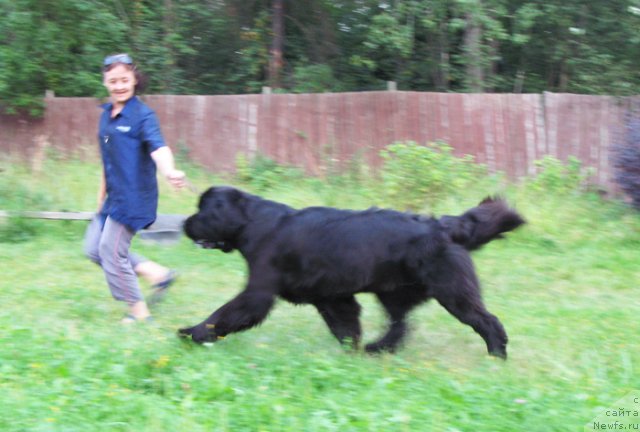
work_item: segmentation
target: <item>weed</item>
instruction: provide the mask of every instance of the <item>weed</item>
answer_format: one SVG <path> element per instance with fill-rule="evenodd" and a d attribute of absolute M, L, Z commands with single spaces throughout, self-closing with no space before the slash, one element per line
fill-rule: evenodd
<path fill-rule="evenodd" d="M 301 180 L 303 176 L 302 171 L 297 168 L 280 165 L 272 159 L 261 154 L 258 154 L 250 160 L 246 155 L 239 153 L 236 157 L 236 173 L 238 181 L 248 184 L 257 192 L 263 192 L 274 188 L 283 184 L 288 184 L 293 181 Z"/>
<path fill-rule="evenodd" d="M 543 158 L 534 163 L 539 169 L 538 174 L 534 177 L 527 180 L 529 187 L 537 192 L 542 192 L 550 194 L 558 194 L 563 195 L 569 193 L 578 192 L 584 189 L 589 178 L 594 172 L 590 169 L 584 169 L 580 160 L 574 157 L 569 157 L 566 164 L 550 155 Z"/>
<path fill-rule="evenodd" d="M 381 172 L 383 195 L 391 206 L 413 210 L 419 210 L 436 204 L 446 196 L 466 187 L 476 181 L 482 176 L 486 176 L 486 169 L 483 165 L 475 164 L 472 156 L 456 157 L 453 153 L 453 148 L 447 144 L 441 142 L 429 143 L 423 146 L 413 142 L 394 143 L 381 152 L 384 163 Z"/>

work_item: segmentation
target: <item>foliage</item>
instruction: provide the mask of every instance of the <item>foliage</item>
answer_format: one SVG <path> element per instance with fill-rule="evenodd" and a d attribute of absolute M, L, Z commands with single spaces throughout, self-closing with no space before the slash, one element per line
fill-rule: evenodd
<path fill-rule="evenodd" d="M 340 88 L 333 75 L 332 70 L 328 65 L 304 65 L 296 68 L 293 75 L 293 79 L 295 83 L 291 90 L 295 93 L 313 93 L 329 91 L 339 91 Z"/>
<path fill-rule="evenodd" d="M 38 222 L 25 218 L 17 216 L 13 216 L 3 220 L 0 219 L 0 244 L 5 243 L 14 243 L 25 242 L 31 240 L 36 236 L 40 230 L 41 226 Z"/>
<path fill-rule="evenodd" d="M 352 56 L 352 63 L 357 66 L 364 66 L 372 70 L 377 78 L 387 81 L 400 79 L 404 63 L 409 59 L 413 49 L 413 28 L 406 23 L 402 23 L 391 13 L 383 12 L 372 17 L 364 43 L 364 52 Z"/>
<path fill-rule="evenodd" d="M 480 178 L 486 171 L 485 167 L 475 164 L 472 156 L 456 157 L 453 153 L 453 148 L 447 144 L 442 142 L 430 143 L 423 146 L 413 142 L 391 144 L 380 153 L 384 163 L 381 171 L 382 185 L 385 197 L 392 206 L 417 210 L 421 209 L 428 204 L 432 206 L 447 195 L 464 188 Z"/>
<path fill-rule="evenodd" d="M 113 47 L 124 46 L 125 24 L 115 18 L 101 2 L 78 0 L 44 1 L 28 0 L 0 0 L 0 12 L 3 16 L 0 37 L 0 101 L 8 113 L 20 111 L 37 114 L 41 112 L 45 90 L 52 90 L 61 96 L 96 96 L 102 93 L 99 66 L 104 55 Z"/>
<path fill-rule="evenodd" d="M 539 3 L 531 0 L 410 0 L 399 2 L 383 2 L 372 0 L 289 0 L 285 2 L 284 91 L 353 91 L 385 89 L 385 81 L 394 80 L 402 90 L 452 91 L 537 92 L 547 91 L 623 95 L 635 94 L 640 83 L 640 40 L 637 29 L 640 24 L 639 3 L 626 0 L 552 0 Z M 42 113 L 44 91 L 51 90 L 58 96 L 104 96 L 99 65 L 106 54 L 125 51 L 132 53 L 141 70 L 150 76 L 148 92 L 179 94 L 221 94 L 258 92 L 268 81 L 268 65 L 273 34 L 270 1 L 229 0 L 222 2 L 192 0 L 153 2 L 130 0 L 103 2 L 95 0 L 0 0 L 0 103 L 4 112 Z"/>
<path fill-rule="evenodd" d="M 36 220 L 24 218 L 19 216 L 19 211 L 30 210 L 44 210 L 51 204 L 51 200 L 44 192 L 34 192 L 26 185 L 15 177 L 15 175 L 21 176 L 32 175 L 23 166 L 13 167 L 12 172 L 5 172 L 1 168 L 2 175 L 7 179 L 0 183 L 0 210 L 5 211 L 9 211 L 10 216 L 5 218 L 0 217 L 0 244 L 5 243 L 16 243 L 28 241 L 34 238 L 40 230 L 41 226 Z"/>
<path fill-rule="evenodd" d="M 545 156 L 544 158 L 535 162 L 539 170 L 538 174 L 533 178 L 528 180 L 532 189 L 536 191 L 545 193 L 562 194 L 579 191 L 585 186 L 588 179 L 592 174 L 592 169 L 583 170 L 581 161 L 574 157 L 569 157 L 566 164 L 559 160 L 551 156 Z"/>
<path fill-rule="evenodd" d="M 302 171 L 296 168 L 280 165 L 272 159 L 261 154 L 257 154 L 254 158 L 249 159 L 246 155 L 239 153 L 236 157 L 236 175 L 238 180 L 249 185 L 258 192 L 263 192 L 267 190 L 275 188 L 281 185 L 289 185 L 291 181 L 295 181 L 302 178 Z"/>
<path fill-rule="evenodd" d="M 613 150 L 613 163 L 615 170 L 615 179 L 617 183 L 621 188 L 631 199 L 634 206 L 640 210 L 640 120 L 636 115 L 630 116 L 625 126 L 624 130 L 620 135 L 619 142 L 614 145 Z"/>
<path fill-rule="evenodd" d="M 17 211 L 26 210 L 44 210 L 52 203 L 49 195 L 42 191 L 34 190 L 23 183 L 18 181 L 14 176 L 18 175 L 20 176 L 33 175 L 32 171 L 19 166 L 10 171 L 0 170 L 3 176 L 3 180 L 0 184 L 0 209 L 5 210 L 13 210 Z"/>
<path fill-rule="evenodd" d="M 505 189 L 504 173 L 489 173 L 485 165 L 477 163 L 471 155 L 456 156 L 451 146 L 443 142 L 433 142 L 422 145 L 409 141 L 395 143 L 384 148 L 380 153 L 384 165 L 376 172 L 368 168 L 356 157 L 343 172 L 334 168 L 323 180 L 305 177 L 299 169 L 279 164 L 272 159 L 260 154 L 251 159 L 241 153 L 237 155 L 235 180 L 258 193 L 272 192 L 295 183 L 299 185 L 306 184 L 333 206 L 343 201 L 332 196 L 338 189 L 356 189 L 360 198 L 382 206 L 419 212 L 431 212 L 443 206 L 455 196 L 463 196 L 499 194 Z M 550 155 L 534 162 L 539 171 L 533 176 L 522 179 L 521 185 L 529 196 L 556 196 L 579 195 L 589 191 L 589 181 L 594 169 L 583 167 L 582 162 L 574 157 L 569 157 L 565 163 Z"/>

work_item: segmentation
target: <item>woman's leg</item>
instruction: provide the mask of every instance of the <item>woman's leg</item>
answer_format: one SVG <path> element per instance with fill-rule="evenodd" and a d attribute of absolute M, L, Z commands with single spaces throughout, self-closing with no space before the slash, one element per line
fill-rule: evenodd
<path fill-rule="evenodd" d="M 84 254 L 93 262 L 100 265 L 99 246 L 102 233 L 102 221 L 100 216 L 96 215 L 91 221 L 86 230 L 83 243 Z"/>
<path fill-rule="evenodd" d="M 105 223 L 100 215 L 96 215 L 91 221 L 85 233 L 84 242 L 83 246 L 85 254 L 91 261 L 101 266 L 101 262 L 99 250 L 100 243 L 103 230 L 103 226 Z M 162 280 L 162 277 L 167 275 L 169 270 L 159 265 L 153 266 L 154 263 L 141 255 L 129 252 L 128 257 L 135 272 L 146 279 L 151 283 L 157 283 L 158 279 Z M 141 268 L 139 273 L 137 268 Z"/>
<path fill-rule="evenodd" d="M 171 270 L 155 262 L 146 259 L 144 260 L 140 260 L 135 263 L 132 261 L 133 268 L 136 273 L 137 274 L 147 280 L 150 284 L 155 285 L 166 281 L 171 274 Z"/>
<path fill-rule="evenodd" d="M 175 273 L 168 268 L 149 260 L 143 256 L 129 251 L 128 255 L 131 266 L 136 274 L 142 277 L 155 287 L 157 292 L 159 289 L 165 291 L 171 284 L 175 278 Z M 93 262 L 102 267 L 102 264 L 99 251 L 101 238 L 103 234 L 103 227 L 105 223 L 101 216 L 97 215 L 90 223 L 86 230 L 83 244 L 85 255 Z M 146 304 L 144 302 L 135 308 L 131 313 L 135 316 L 144 315 Z M 165 293 L 160 294 L 154 291 L 151 300 L 160 301 Z"/>
<path fill-rule="evenodd" d="M 107 283 L 114 299 L 126 302 L 129 306 L 131 315 L 137 319 L 146 319 L 150 314 L 141 292 L 129 252 L 130 245 L 135 232 L 108 217 L 103 227 L 98 246 L 100 262 L 106 277 Z"/>

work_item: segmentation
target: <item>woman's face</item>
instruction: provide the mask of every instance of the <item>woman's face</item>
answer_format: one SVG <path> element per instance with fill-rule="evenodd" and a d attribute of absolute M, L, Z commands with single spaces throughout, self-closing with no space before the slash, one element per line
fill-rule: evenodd
<path fill-rule="evenodd" d="M 128 100 L 134 96 L 135 92 L 135 86 L 137 83 L 133 69 L 126 65 L 122 64 L 117 64 L 113 67 L 104 73 L 104 80 L 103 82 L 110 95 L 114 105 L 124 105 Z"/>

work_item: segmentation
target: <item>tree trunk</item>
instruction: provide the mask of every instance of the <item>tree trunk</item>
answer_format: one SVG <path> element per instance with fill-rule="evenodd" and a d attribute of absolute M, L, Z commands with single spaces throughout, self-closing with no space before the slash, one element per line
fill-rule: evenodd
<path fill-rule="evenodd" d="M 438 31 L 437 42 L 435 52 L 434 61 L 437 66 L 434 72 L 434 83 L 437 91 L 448 91 L 450 86 L 451 69 L 450 52 L 450 45 L 447 27 L 449 21 L 443 21 L 439 26 Z"/>
<path fill-rule="evenodd" d="M 467 24 L 464 39 L 464 49 L 466 60 L 466 74 L 467 90 L 475 93 L 483 92 L 484 88 L 484 71 L 481 44 L 482 31 L 480 25 L 471 12 L 466 13 L 466 20 Z"/>
<path fill-rule="evenodd" d="M 174 22 L 175 20 L 172 0 L 164 0 L 164 15 L 163 19 L 164 29 L 164 44 L 167 51 L 167 59 L 162 71 L 163 77 L 163 91 L 172 93 L 178 90 L 174 87 L 175 81 L 172 76 L 175 72 L 175 53 L 171 43 L 171 37 L 174 30 Z"/>
<path fill-rule="evenodd" d="M 273 0 L 272 5 L 273 9 L 272 16 L 272 21 L 273 39 L 270 52 L 269 71 L 269 83 L 272 88 L 281 88 L 281 73 L 283 65 L 284 26 L 284 0 Z"/>

